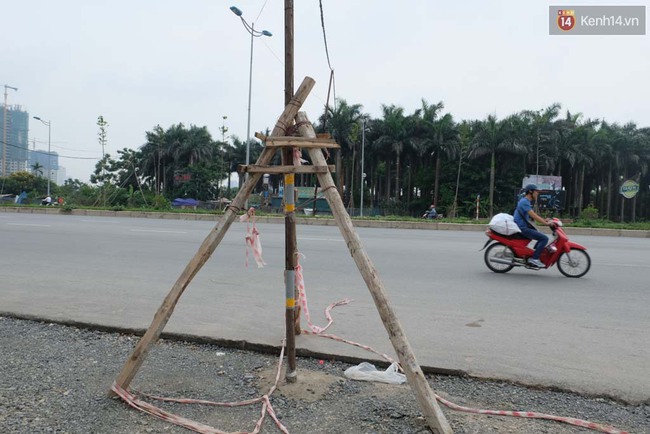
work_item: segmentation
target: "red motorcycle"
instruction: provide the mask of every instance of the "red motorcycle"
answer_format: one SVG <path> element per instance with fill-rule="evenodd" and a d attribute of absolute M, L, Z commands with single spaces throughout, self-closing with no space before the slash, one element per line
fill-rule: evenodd
<path fill-rule="evenodd" d="M 549 226 L 553 233 L 553 237 L 540 256 L 540 260 L 548 269 L 557 263 L 559 271 L 566 277 L 578 278 L 583 276 L 590 270 L 591 260 L 585 247 L 569 240 L 562 228 L 562 223 L 558 218 L 553 218 Z M 484 256 L 485 263 L 490 270 L 497 273 L 505 273 L 516 267 L 522 267 L 539 271 L 540 268 L 528 265 L 527 259 L 532 257 L 534 250 L 527 245 L 532 241 L 518 233 L 513 235 L 503 235 L 487 228 L 486 234 L 489 238 L 482 250 L 487 247 Z"/>

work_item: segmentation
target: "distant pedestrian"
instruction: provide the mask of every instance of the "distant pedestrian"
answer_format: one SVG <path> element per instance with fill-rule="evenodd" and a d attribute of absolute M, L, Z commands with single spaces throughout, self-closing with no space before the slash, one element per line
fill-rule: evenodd
<path fill-rule="evenodd" d="M 432 204 L 429 208 L 422 216 L 422 218 L 433 219 L 434 219 L 438 218 L 438 214 L 435 207 L 435 204 Z"/>

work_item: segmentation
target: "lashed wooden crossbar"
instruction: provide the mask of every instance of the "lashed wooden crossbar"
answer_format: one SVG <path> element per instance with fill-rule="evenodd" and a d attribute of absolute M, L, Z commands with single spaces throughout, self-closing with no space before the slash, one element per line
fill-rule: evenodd
<path fill-rule="evenodd" d="M 315 166 L 308 165 L 294 166 L 281 166 L 239 165 L 237 171 L 241 173 L 255 173 L 278 174 L 294 173 L 303 174 L 313 174 L 335 172 L 335 165 Z"/>
<path fill-rule="evenodd" d="M 266 147 L 288 147 L 311 148 L 328 148 L 339 149 L 340 147 L 333 139 L 319 138 L 311 138 L 288 136 L 281 136 L 277 137 L 273 136 L 268 136 L 257 133 L 254 135 L 259 139 L 263 141 Z"/>

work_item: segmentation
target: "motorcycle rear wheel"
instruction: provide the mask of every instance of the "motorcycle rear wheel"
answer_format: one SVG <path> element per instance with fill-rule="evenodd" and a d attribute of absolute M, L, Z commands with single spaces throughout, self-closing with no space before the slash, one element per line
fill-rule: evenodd
<path fill-rule="evenodd" d="M 591 265 L 591 261 L 590 257 L 586 251 L 578 249 L 571 249 L 570 252 L 563 253 L 559 258 L 557 264 L 559 270 L 564 276 L 572 278 L 578 278 L 584 276 L 589 270 Z"/>
<path fill-rule="evenodd" d="M 513 269 L 514 267 L 513 263 L 508 264 L 506 263 L 494 262 L 493 259 L 498 260 L 509 260 L 512 262 L 514 259 L 514 254 L 511 248 L 501 243 L 494 243 L 489 246 L 485 252 L 484 259 L 486 266 L 492 271 L 496 273 L 505 273 Z"/>

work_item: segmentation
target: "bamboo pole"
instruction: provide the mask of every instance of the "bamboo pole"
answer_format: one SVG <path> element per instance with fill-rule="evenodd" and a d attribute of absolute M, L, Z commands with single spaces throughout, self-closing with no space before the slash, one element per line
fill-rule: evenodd
<path fill-rule="evenodd" d="M 150 326 L 133 351 L 116 379 L 116 383 L 123 389 L 127 388 L 144 361 L 151 347 L 159 338 L 182 294 L 193 278 L 207 261 L 221 241 L 230 226 L 261 176 L 261 173 L 253 173 L 244 184 L 229 207 L 225 211 L 224 215 L 204 240 L 197 252 L 188 264 L 157 311 Z M 293 124 L 293 119 L 313 87 L 315 83 L 310 77 L 306 77 L 276 123 L 272 135 L 285 135 L 288 127 Z M 257 165 L 266 165 L 270 163 L 275 153 L 275 148 L 265 148 L 257 161 Z M 115 395 L 115 393 L 111 390 L 108 394 Z"/>
<path fill-rule="evenodd" d="M 449 434 L 453 432 L 438 404 L 434 393 L 430 387 L 416 359 L 409 342 L 395 313 L 390 304 L 387 294 L 375 268 L 362 245 L 333 181 L 331 174 L 317 174 L 319 182 L 332 211 L 339 228 L 354 260 L 370 292 L 392 344 L 407 377 L 409 383 L 416 396 L 419 405 L 430 427 L 435 434 Z M 305 113 L 300 111 L 295 118 L 301 135 L 310 138 L 315 137 L 315 133 Z M 307 149 L 313 164 L 317 166 L 327 165 L 322 150 L 314 149 Z"/>

